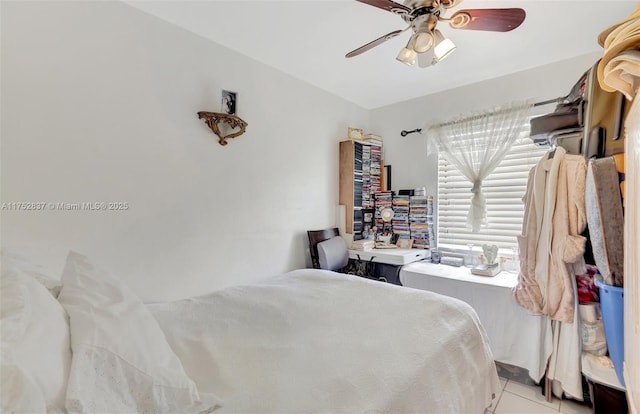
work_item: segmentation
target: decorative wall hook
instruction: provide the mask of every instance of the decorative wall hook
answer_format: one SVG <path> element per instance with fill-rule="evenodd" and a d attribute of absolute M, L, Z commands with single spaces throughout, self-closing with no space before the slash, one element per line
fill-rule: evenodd
<path fill-rule="evenodd" d="M 205 122 L 219 138 L 219 143 L 224 146 L 228 143 L 226 140 L 240 136 L 245 132 L 248 125 L 244 120 L 234 115 L 212 112 L 206 112 L 202 111 L 197 113 L 199 118 L 200 119 L 204 119 Z M 231 129 L 240 128 L 240 130 L 224 135 L 221 131 L 219 124 L 222 122 L 226 123 Z"/>

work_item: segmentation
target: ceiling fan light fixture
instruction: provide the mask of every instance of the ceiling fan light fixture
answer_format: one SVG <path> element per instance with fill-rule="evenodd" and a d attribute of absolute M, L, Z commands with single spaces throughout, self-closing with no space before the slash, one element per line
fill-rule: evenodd
<path fill-rule="evenodd" d="M 415 35 L 416 34 L 412 35 L 407 44 L 404 48 L 402 48 L 396 58 L 399 61 L 405 64 L 410 65 L 414 65 L 417 54 L 414 49 L 415 41 Z"/>
<path fill-rule="evenodd" d="M 436 44 L 434 48 L 434 59 L 437 63 L 441 61 L 447 57 L 456 49 L 456 45 L 449 39 L 444 37 L 439 30 L 435 30 L 434 35 Z"/>
<path fill-rule="evenodd" d="M 413 50 L 418 53 L 423 53 L 429 51 L 433 47 L 434 41 L 433 35 L 430 32 L 427 31 L 423 32 L 419 32 L 413 35 L 414 42 L 413 40 Z"/>
<path fill-rule="evenodd" d="M 416 51 L 410 48 L 406 47 L 405 47 L 400 50 L 400 51 L 396 58 L 399 61 L 405 64 L 410 65 L 414 65 L 417 54 Z"/>

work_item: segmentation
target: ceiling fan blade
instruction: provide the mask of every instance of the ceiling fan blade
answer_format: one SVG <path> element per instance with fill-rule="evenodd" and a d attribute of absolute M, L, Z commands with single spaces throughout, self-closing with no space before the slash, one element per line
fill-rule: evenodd
<path fill-rule="evenodd" d="M 398 14 L 407 14 L 411 12 L 411 9 L 403 5 L 390 0 L 356 0 L 362 3 L 368 4 L 372 6 L 377 7 L 384 10 Z"/>
<path fill-rule="evenodd" d="M 345 57 L 350 58 L 358 55 L 390 39 L 395 37 L 406 30 L 406 29 L 402 30 L 397 30 L 389 33 L 380 37 L 346 54 Z"/>
<path fill-rule="evenodd" d="M 491 31 L 502 32 L 508 32 L 518 27 L 524 20 L 526 16 L 526 12 L 520 8 L 503 8 L 499 9 L 466 9 L 458 11 L 448 19 L 451 27 L 458 29 Z"/>

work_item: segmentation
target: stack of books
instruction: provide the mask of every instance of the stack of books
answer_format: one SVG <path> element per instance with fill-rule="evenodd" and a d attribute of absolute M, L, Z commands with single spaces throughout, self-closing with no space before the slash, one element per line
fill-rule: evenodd
<path fill-rule="evenodd" d="M 430 248 L 429 239 L 429 226 L 427 222 L 427 196 L 410 196 L 409 212 L 410 228 L 411 238 L 415 240 L 413 246 L 417 248 L 426 249 Z"/>
<path fill-rule="evenodd" d="M 381 136 L 375 134 L 369 133 L 368 133 L 364 135 L 364 141 L 369 144 L 382 146 L 383 145 L 383 141 Z"/>
<path fill-rule="evenodd" d="M 361 251 L 366 251 L 374 249 L 375 245 L 375 241 L 371 239 L 362 239 L 358 240 L 354 240 L 352 244 L 351 249 Z"/>
<path fill-rule="evenodd" d="M 362 207 L 373 209 L 375 203 L 374 194 L 380 191 L 381 181 L 380 182 L 381 160 L 381 148 L 369 145 L 360 145 L 362 149 Z"/>
<path fill-rule="evenodd" d="M 381 217 L 381 211 L 385 208 L 392 208 L 392 201 L 393 197 L 392 192 L 380 192 L 375 194 L 375 216 L 374 214 L 375 225 L 378 227 L 378 231 L 382 231 L 384 223 Z M 389 225 L 390 228 L 390 222 Z"/>
<path fill-rule="evenodd" d="M 371 154 L 370 167 L 371 192 L 374 193 L 381 191 L 381 172 L 382 156 L 382 152 L 380 147 L 371 146 L 370 150 Z M 374 201 L 372 197 L 371 209 L 374 207 Z"/>
<path fill-rule="evenodd" d="M 373 208 L 374 204 L 374 199 L 372 195 L 371 165 L 371 146 L 363 145 L 362 148 L 362 205 L 363 208 Z"/>
<path fill-rule="evenodd" d="M 399 238 L 404 239 L 408 239 L 411 237 L 409 223 L 409 196 L 403 196 L 399 195 L 393 197 L 392 204 L 394 212 L 394 216 L 392 222 L 393 233 L 398 235 Z"/>
<path fill-rule="evenodd" d="M 490 264 L 481 264 L 476 266 L 471 269 L 471 273 L 475 275 L 486 276 L 492 277 L 496 275 L 500 272 L 500 267 L 498 263 Z"/>

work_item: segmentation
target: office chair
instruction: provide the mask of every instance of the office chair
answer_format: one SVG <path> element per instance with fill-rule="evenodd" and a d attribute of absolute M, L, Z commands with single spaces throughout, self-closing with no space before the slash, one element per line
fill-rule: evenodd
<path fill-rule="evenodd" d="M 347 266 L 349 258 L 348 248 L 342 237 L 339 237 L 339 232 L 338 228 L 329 228 L 331 229 L 312 230 L 307 231 L 309 240 L 309 245 L 313 268 L 339 271 Z"/>

